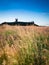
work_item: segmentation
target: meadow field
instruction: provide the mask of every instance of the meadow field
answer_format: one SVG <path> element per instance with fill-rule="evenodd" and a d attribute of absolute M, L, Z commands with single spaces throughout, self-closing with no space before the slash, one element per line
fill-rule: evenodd
<path fill-rule="evenodd" d="M 0 26 L 0 65 L 49 65 L 49 27 L 47 26 L 16 26 L 2 25 L 4 26 Z"/>

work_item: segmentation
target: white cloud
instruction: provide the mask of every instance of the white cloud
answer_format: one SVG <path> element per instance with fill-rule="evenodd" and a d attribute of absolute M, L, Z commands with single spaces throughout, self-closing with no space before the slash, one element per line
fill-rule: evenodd
<path fill-rule="evenodd" d="M 34 22 L 40 25 L 49 25 L 49 13 L 39 13 L 26 11 L 20 11 L 22 10 L 18 11 L 20 10 L 16 11 L 9 11 L 0 13 L 0 23 L 1 23 L 5 21 L 6 21 L 10 22 L 15 20 L 15 18 L 17 18 L 21 21 L 25 21 L 23 22 L 28 21 L 36 21 Z"/>

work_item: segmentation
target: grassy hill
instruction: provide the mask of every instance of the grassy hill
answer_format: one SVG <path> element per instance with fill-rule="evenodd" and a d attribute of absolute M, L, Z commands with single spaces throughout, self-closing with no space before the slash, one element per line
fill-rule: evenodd
<path fill-rule="evenodd" d="M 31 26 L 16 26 L 2 25 L 4 26 L 0 26 L 0 65 L 49 65 L 49 27 L 45 27 Z"/>

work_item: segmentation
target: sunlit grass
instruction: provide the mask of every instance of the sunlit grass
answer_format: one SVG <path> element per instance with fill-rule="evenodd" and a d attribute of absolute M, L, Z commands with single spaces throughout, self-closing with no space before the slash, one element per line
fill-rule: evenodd
<path fill-rule="evenodd" d="M 31 26 L 30 27 L 28 26 L 29 27 L 25 26 L 27 27 L 20 26 L 16 27 L 18 26 L 13 27 L 15 26 L 11 27 L 9 25 L 9 29 L 7 25 L 7 28 L 4 28 L 5 30 L 1 32 L 0 33 L 0 51 L 1 49 L 0 54 L 0 65 L 49 65 L 49 32 L 45 31 L 46 30 L 42 28 L 42 30 L 39 26 L 39 28 Z"/>

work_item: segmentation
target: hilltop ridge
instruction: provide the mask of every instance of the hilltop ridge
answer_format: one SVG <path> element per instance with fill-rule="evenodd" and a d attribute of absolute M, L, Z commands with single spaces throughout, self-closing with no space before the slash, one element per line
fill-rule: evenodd
<path fill-rule="evenodd" d="M 13 22 L 4 22 L 0 24 L 1 25 L 7 24 L 10 25 L 15 25 L 26 26 L 30 25 L 39 26 L 33 22 L 35 21 L 27 22 L 18 21 L 18 19 L 14 19 L 16 20 Z"/>

